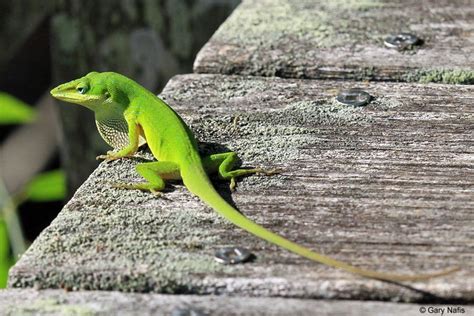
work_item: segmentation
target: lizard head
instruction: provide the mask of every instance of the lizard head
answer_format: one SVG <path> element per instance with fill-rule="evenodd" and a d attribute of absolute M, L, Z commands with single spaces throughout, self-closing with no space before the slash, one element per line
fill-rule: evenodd
<path fill-rule="evenodd" d="M 81 105 L 95 111 L 99 108 L 111 98 L 110 92 L 107 90 L 107 86 L 101 79 L 101 74 L 96 72 L 92 72 L 81 78 L 62 84 L 51 90 L 51 95 L 55 98 L 64 101 Z"/>

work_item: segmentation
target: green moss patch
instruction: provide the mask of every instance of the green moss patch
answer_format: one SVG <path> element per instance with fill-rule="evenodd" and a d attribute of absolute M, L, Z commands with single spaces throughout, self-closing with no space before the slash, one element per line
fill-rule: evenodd
<path fill-rule="evenodd" d="M 470 70 L 458 69 L 435 69 L 431 70 L 421 70 L 409 73 L 405 75 L 403 79 L 410 82 L 431 83 L 456 84 L 474 84 L 474 71 Z"/>

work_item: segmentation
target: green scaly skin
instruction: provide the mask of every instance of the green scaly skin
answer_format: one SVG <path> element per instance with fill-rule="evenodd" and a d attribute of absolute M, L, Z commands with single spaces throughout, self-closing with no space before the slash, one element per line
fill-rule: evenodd
<path fill-rule="evenodd" d="M 133 156 L 142 142 L 146 141 L 153 155 L 159 161 L 137 164 L 136 171 L 148 181 L 142 183 L 119 185 L 124 188 L 147 190 L 158 193 L 165 188 L 165 180 L 174 179 L 181 179 L 187 188 L 224 217 L 239 227 L 261 238 L 306 258 L 365 277 L 389 281 L 417 281 L 447 275 L 459 269 L 453 268 L 439 272 L 419 275 L 402 275 L 365 270 L 320 254 L 286 239 L 266 229 L 247 218 L 226 202 L 214 188 L 208 176 L 209 173 L 217 172 L 221 178 L 231 180 L 231 186 L 235 186 L 235 177 L 256 173 L 266 173 L 261 169 L 246 169 L 232 170 L 237 158 L 234 152 L 217 154 L 206 157 L 200 157 L 194 135 L 178 114 L 159 98 L 134 81 L 122 75 L 111 72 L 98 73 L 92 72 L 83 77 L 58 86 L 51 91 L 52 96 L 60 100 L 78 104 L 86 107 L 95 112 L 99 130 L 105 141 L 118 150 L 99 157 L 108 161 Z"/>

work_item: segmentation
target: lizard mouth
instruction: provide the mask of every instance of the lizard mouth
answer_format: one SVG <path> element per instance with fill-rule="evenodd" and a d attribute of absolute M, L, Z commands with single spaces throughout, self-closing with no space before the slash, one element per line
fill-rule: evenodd
<path fill-rule="evenodd" d="M 84 95 L 79 93 L 74 89 L 64 89 L 63 87 L 59 86 L 50 91 L 50 93 L 53 97 L 62 101 L 71 102 L 71 103 L 82 104 L 101 100 L 101 96 L 91 95 Z"/>
<path fill-rule="evenodd" d="M 75 102 L 73 103 L 84 101 L 85 98 L 83 96 L 81 97 L 74 94 L 64 93 L 54 93 L 56 94 L 51 93 L 54 98 L 64 101 L 69 102 Z"/>
<path fill-rule="evenodd" d="M 61 85 L 51 90 L 50 93 L 54 98 L 65 101 L 75 101 L 79 100 L 79 97 L 78 97 L 76 92 L 69 88 L 70 89 L 63 87 L 63 85 Z"/>

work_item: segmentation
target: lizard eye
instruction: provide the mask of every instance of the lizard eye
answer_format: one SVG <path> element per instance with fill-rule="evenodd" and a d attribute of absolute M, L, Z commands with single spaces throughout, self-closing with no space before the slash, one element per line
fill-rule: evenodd
<path fill-rule="evenodd" d="M 87 90 L 87 87 L 83 86 L 79 86 L 76 88 L 79 93 L 81 94 L 85 94 Z"/>

